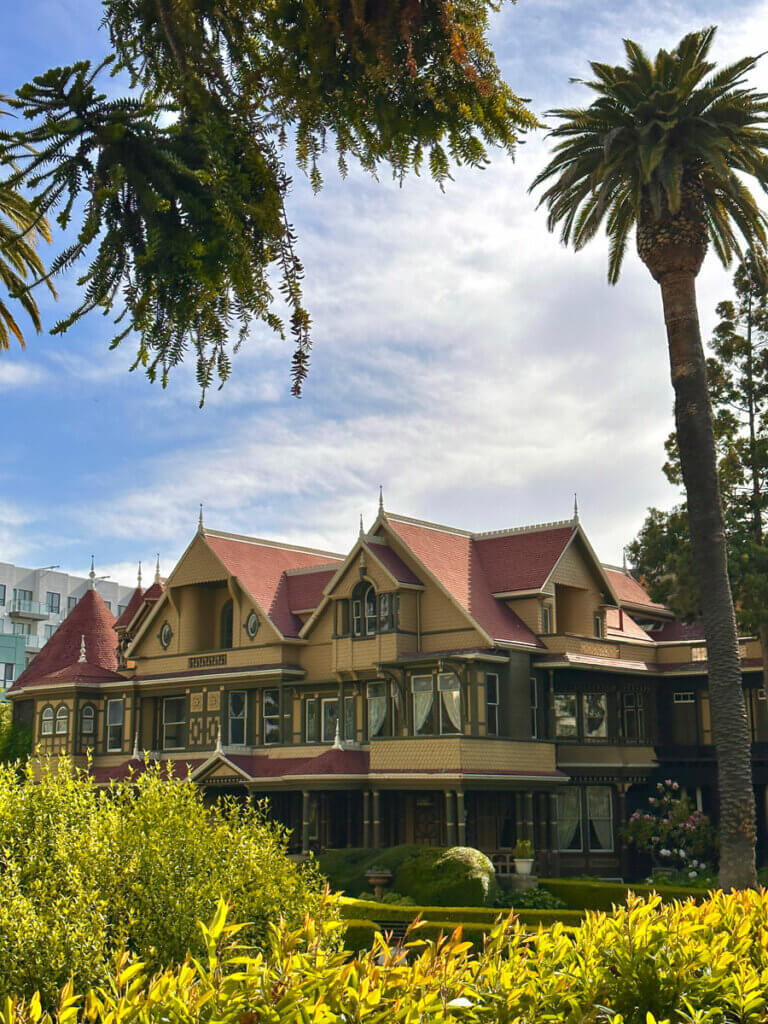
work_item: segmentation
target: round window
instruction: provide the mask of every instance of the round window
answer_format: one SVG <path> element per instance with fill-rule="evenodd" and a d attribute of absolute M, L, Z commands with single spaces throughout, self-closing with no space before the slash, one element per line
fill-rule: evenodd
<path fill-rule="evenodd" d="M 168 622 L 164 622 L 160 630 L 159 637 L 160 642 L 163 648 L 167 649 L 172 641 L 173 633 L 170 625 Z"/>
<path fill-rule="evenodd" d="M 246 632 L 249 638 L 253 639 L 256 635 L 259 627 L 259 620 L 255 611 L 251 610 L 246 620 L 245 627 Z"/>

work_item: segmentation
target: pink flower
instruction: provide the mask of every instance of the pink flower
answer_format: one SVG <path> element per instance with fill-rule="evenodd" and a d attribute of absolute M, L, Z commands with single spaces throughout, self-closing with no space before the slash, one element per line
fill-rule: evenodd
<path fill-rule="evenodd" d="M 679 785 L 677 782 L 673 782 L 672 785 L 673 790 L 677 791 L 678 789 L 679 791 Z"/>

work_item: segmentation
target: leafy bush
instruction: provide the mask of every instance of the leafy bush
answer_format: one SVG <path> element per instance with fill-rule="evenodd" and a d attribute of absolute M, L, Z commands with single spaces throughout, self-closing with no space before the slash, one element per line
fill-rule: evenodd
<path fill-rule="evenodd" d="M 642 885 L 606 882 L 593 879 L 546 878 L 540 880 L 542 885 L 556 896 L 563 900 L 567 908 L 610 911 L 613 905 L 624 903 L 630 892 L 646 897 L 658 892 L 663 901 L 692 898 L 702 899 L 707 896 L 707 889 L 684 888 L 667 884 Z"/>
<path fill-rule="evenodd" d="M 496 901 L 496 906 L 502 908 L 513 907 L 517 909 L 548 909 L 553 910 L 566 908 L 566 903 L 547 889 L 541 886 L 537 886 L 529 889 L 520 891 L 513 890 L 499 890 Z"/>
<path fill-rule="evenodd" d="M 13 707 L 10 702 L 0 700 L 0 763 L 12 763 L 18 761 L 25 761 L 30 755 L 32 748 L 32 733 L 29 728 L 13 722 Z"/>
<path fill-rule="evenodd" d="M 518 840 L 513 849 L 513 857 L 517 859 L 533 859 L 534 855 L 534 850 L 532 842 L 529 840 Z"/>
<path fill-rule="evenodd" d="M 341 898 L 340 913 L 343 920 L 357 920 L 364 919 L 388 926 L 395 924 L 409 924 L 418 918 L 431 925 L 437 923 L 449 923 L 453 929 L 458 925 L 482 925 L 488 932 L 504 914 L 499 908 L 487 907 L 453 907 L 385 904 L 381 902 Z M 523 924 L 530 925 L 562 923 L 567 924 L 577 924 L 584 916 L 584 911 L 568 909 L 553 910 L 549 909 L 513 909 Z"/>
<path fill-rule="evenodd" d="M 333 889 L 343 891 L 354 897 L 370 890 L 370 883 L 364 873 L 373 867 L 392 871 L 392 889 L 421 904 L 482 906 L 494 904 L 497 888 L 493 866 L 489 859 L 481 852 L 468 847 L 443 848 L 412 845 L 402 845 L 381 850 L 361 849 L 330 851 L 318 857 L 318 865 Z"/>
<path fill-rule="evenodd" d="M 397 1024 L 426 1021 L 466 1024 L 521 1021 L 610 1022 L 614 1024 L 711 1024 L 760 1024 L 768 998 L 768 894 L 751 890 L 727 895 L 717 891 L 703 906 L 690 901 L 663 904 L 657 895 L 647 901 L 634 897 L 610 914 L 589 913 L 582 924 L 568 931 L 560 925 L 531 934 L 510 919 L 499 921 L 476 955 L 460 931 L 432 939 L 435 925 L 414 929 L 408 937 L 411 955 L 405 957 L 401 946 L 388 947 L 381 938 L 358 957 L 334 949 L 328 941 L 337 923 L 316 924 L 310 918 L 299 931 L 282 924 L 270 930 L 268 954 L 254 956 L 233 945 L 237 934 L 226 930 L 222 906 L 210 930 L 203 931 L 207 955 L 152 977 L 142 966 L 120 959 L 110 985 L 79 1000 L 67 987 L 59 1005 L 58 1024 L 124 1024 L 171 1021 L 175 1024 L 335 1022 L 346 1021 Z M 50 1017 L 40 1017 L 38 1004 L 16 1000 L 0 1007 L 0 1024 L 54 1024 Z M 371 921 L 363 918 L 355 923 L 362 935 Z"/>
<path fill-rule="evenodd" d="M 2 870 L 0 874 L 0 991 L 31 995 L 37 988 L 48 1001 L 71 974 L 78 985 L 104 982 L 116 950 L 124 945 L 152 967 L 184 959 L 188 950 L 199 954 L 203 949 L 198 920 L 211 918 L 221 896 L 228 899 L 238 919 L 249 922 L 244 935 L 253 945 L 264 942 L 269 924 L 283 915 L 295 927 L 307 912 L 326 912 L 331 905 L 322 901 L 322 882 L 315 866 L 300 870 L 286 857 L 284 829 L 266 820 L 262 809 L 234 804 L 206 807 L 199 787 L 189 781 L 169 780 L 160 767 L 151 767 L 136 777 L 101 790 L 88 775 L 63 758 L 55 768 L 49 761 L 39 765 L 37 782 L 32 761 L 21 773 L 17 766 L 0 766 L 0 834 L 2 838 Z"/>
<path fill-rule="evenodd" d="M 624 830 L 626 838 L 639 849 L 650 854 L 655 865 L 663 867 L 687 871 L 691 880 L 710 874 L 716 854 L 716 839 L 715 832 L 707 817 L 697 810 L 693 809 L 687 797 L 681 796 L 679 784 L 670 778 L 657 784 L 655 796 L 649 798 L 647 811 L 636 810 L 631 816 Z"/>

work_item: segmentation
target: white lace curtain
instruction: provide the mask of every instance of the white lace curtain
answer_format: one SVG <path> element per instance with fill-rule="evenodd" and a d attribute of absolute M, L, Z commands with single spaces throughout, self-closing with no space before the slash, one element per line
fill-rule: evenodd
<path fill-rule="evenodd" d="M 558 809 L 558 826 L 559 850 L 581 849 L 581 843 L 580 829 L 581 823 L 581 799 L 580 790 L 574 789 L 559 794 L 557 799 Z"/>
<path fill-rule="evenodd" d="M 444 709 L 447 714 L 451 724 L 456 731 L 460 731 L 461 725 L 461 693 L 459 680 L 454 674 L 440 675 L 439 684 Z"/>
<path fill-rule="evenodd" d="M 416 733 L 420 732 L 424 726 L 429 715 L 432 709 L 434 699 L 432 677 L 413 678 L 414 724 L 414 729 Z"/>
<path fill-rule="evenodd" d="M 382 728 L 386 717 L 387 705 L 387 699 L 386 694 L 373 696 L 369 694 L 368 701 L 368 732 L 369 736 L 377 736 Z"/>

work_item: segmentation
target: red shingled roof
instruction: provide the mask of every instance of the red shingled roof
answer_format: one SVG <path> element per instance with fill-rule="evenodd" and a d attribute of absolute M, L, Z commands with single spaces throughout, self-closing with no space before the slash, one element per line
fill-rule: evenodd
<path fill-rule="evenodd" d="M 385 568 L 398 582 L 417 586 L 423 583 L 404 562 L 396 552 L 384 543 L 371 542 L 370 538 L 366 538 L 366 548 Z"/>
<path fill-rule="evenodd" d="M 628 571 L 604 566 L 604 570 L 610 581 L 621 604 L 629 604 L 644 607 L 650 610 L 667 611 L 664 605 L 653 601 L 643 585 Z"/>
<path fill-rule="evenodd" d="M 483 560 L 478 549 L 478 543 L 467 534 L 454 532 L 428 524 L 403 520 L 388 515 L 387 522 L 417 558 L 440 582 L 444 587 L 494 641 L 506 643 L 522 643 L 540 647 L 544 646 L 519 617 L 500 600 L 494 598 Z"/>
<path fill-rule="evenodd" d="M 66 682 L 75 681 L 79 678 L 91 682 L 101 679 L 120 678 L 117 674 L 116 640 L 114 629 L 115 618 L 96 589 L 89 589 L 37 655 L 9 689 L 9 693 L 29 686 L 43 685 L 49 682 Z M 85 636 L 86 663 L 80 662 L 81 640 Z"/>
<path fill-rule="evenodd" d="M 337 568 L 331 568 L 293 575 L 289 573 L 283 573 L 278 584 L 269 612 L 270 619 L 280 631 L 283 636 L 298 637 L 303 621 L 295 612 L 314 610 L 321 601 L 324 588 L 337 572 Z"/>
<path fill-rule="evenodd" d="M 145 603 L 158 600 L 163 594 L 165 589 L 163 584 L 155 581 L 142 596 Z"/>
<path fill-rule="evenodd" d="M 206 542 L 232 575 L 236 576 L 248 592 L 252 595 L 283 635 L 296 636 L 301 624 L 291 610 L 300 606 L 293 604 L 288 582 L 281 588 L 283 574 L 292 569 L 308 568 L 314 566 L 326 568 L 332 576 L 342 561 L 341 556 L 325 552 L 308 551 L 280 545 L 276 542 L 245 539 L 205 532 Z M 301 583 L 296 589 L 296 596 L 300 597 Z M 307 584 L 308 588 L 313 588 L 316 584 Z"/>
<path fill-rule="evenodd" d="M 144 590 L 138 585 L 123 611 L 114 624 L 114 629 L 122 629 L 128 627 L 139 609 L 144 602 Z"/>
<path fill-rule="evenodd" d="M 646 641 L 654 639 L 641 627 L 635 621 L 624 609 L 610 608 L 606 610 L 606 637 L 617 638 L 636 639 Z"/>
<path fill-rule="evenodd" d="M 653 640 L 659 643 L 666 642 L 706 640 L 703 622 L 683 623 L 675 620 L 666 622 L 658 629 L 654 629 L 652 635 Z"/>
<path fill-rule="evenodd" d="M 516 532 L 504 535 L 477 539 L 473 541 L 479 553 L 491 591 L 496 594 L 540 589 L 545 583 L 575 532 L 575 527 L 571 524 L 549 528 L 536 528 L 528 532 Z"/>

